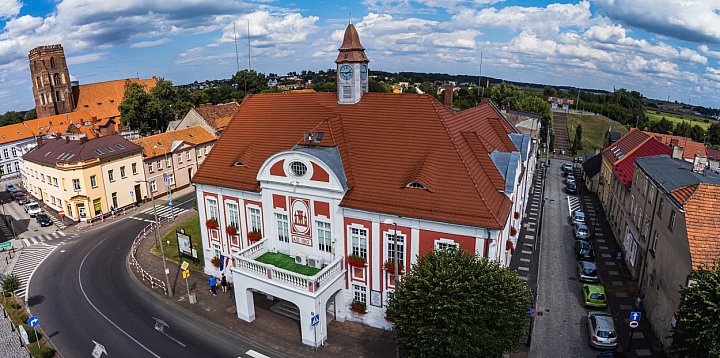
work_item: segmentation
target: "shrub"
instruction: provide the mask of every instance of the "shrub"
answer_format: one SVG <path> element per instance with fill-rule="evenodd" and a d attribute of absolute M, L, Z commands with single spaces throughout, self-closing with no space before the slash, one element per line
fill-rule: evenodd
<path fill-rule="evenodd" d="M 26 314 L 22 314 L 19 316 L 19 320 L 23 323 L 26 323 L 28 321 L 29 317 L 30 316 Z"/>
<path fill-rule="evenodd" d="M 56 352 L 55 351 L 53 348 L 48 347 L 44 347 L 41 351 L 40 353 L 40 357 L 43 358 L 50 358 L 54 357 Z"/>
<path fill-rule="evenodd" d="M 21 308 L 21 305 L 19 303 L 15 302 L 12 302 L 9 304 L 10 308 L 11 308 L 16 310 Z"/>
<path fill-rule="evenodd" d="M 24 328 L 28 335 L 28 339 L 29 343 L 34 343 L 38 340 L 42 338 L 42 334 L 39 332 L 37 332 L 37 339 L 35 332 L 31 326 L 30 328 L 27 324 L 22 324 L 23 328 Z"/>
<path fill-rule="evenodd" d="M 365 258 L 362 257 L 357 255 L 349 255 L 347 261 L 348 265 L 355 267 L 360 267 L 358 268 L 364 267 L 366 262 Z"/>

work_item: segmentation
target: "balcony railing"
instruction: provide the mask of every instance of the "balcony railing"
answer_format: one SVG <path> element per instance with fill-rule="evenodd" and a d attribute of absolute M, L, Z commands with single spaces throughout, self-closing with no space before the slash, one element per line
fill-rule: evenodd
<path fill-rule="evenodd" d="M 313 276 L 307 276 L 290 271 L 268 264 L 254 260 L 269 251 L 269 242 L 266 237 L 256 243 L 249 246 L 235 255 L 237 262 L 237 269 L 241 272 L 255 277 L 262 280 L 266 280 L 278 286 L 289 288 L 305 292 L 310 295 L 315 296 L 320 293 L 327 283 L 343 276 L 345 270 L 344 265 L 344 257 L 338 257 L 319 272 Z"/>

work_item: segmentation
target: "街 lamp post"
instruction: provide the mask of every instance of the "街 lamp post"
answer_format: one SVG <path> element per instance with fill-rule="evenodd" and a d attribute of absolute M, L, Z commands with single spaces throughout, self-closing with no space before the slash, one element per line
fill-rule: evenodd
<path fill-rule="evenodd" d="M 154 195 L 149 185 L 149 181 L 145 180 L 137 179 L 134 181 L 137 183 L 143 182 L 147 184 L 146 185 L 151 196 L 151 200 L 153 204 L 153 208 L 155 224 L 155 237 L 156 241 L 160 247 L 167 287 L 167 292 L 168 296 L 172 297 L 173 295 L 172 287 L 170 283 L 169 274 L 169 270 L 166 263 L 164 247 L 161 242 L 159 238 L 159 224 L 156 205 L 154 201 Z"/>

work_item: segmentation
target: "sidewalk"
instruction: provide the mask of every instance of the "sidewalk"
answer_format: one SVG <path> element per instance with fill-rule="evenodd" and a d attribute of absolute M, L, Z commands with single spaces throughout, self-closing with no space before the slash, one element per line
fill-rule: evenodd
<path fill-rule="evenodd" d="M 588 225 L 593 233 L 593 243 L 599 275 L 604 284 L 609 310 L 614 318 L 621 351 L 625 352 L 629 357 L 665 357 L 663 346 L 654 335 L 642 305 L 639 309 L 634 308 L 634 299 L 639 296 L 639 290 L 625 264 L 616 262 L 615 255 L 620 249 L 613 235 L 598 198 L 596 194 L 589 192 L 583 182 L 581 188 L 582 207 L 589 221 Z M 639 327 L 634 330 L 632 344 L 630 338 L 629 320 L 631 311 L 640 311 L 642 314 Z M 583 178 L 577 174 L 575 178 Z"/>
<path fill-rule="evenodd" d="M 197 304 L 189 304 L 187 297 L 187 289 L 179 272 L 178 265 L 168 260 L 171 281 L 175 294 L 173 298 L 166 297 L 157 289 L 152 290 L 159 298 L 175 304 L 239 335 L 261 343 L 270 349 L 282 352 L 290 356 L 305 357 L 309 356 L 326 357 L 395 357 L 395 347 L 391 332 L 378 329 L 352 322 L 343 322 L 331 321 L 328 325 L 328 338 L 324 346 L 320 347 L 316 353 L 312 347 L 301 344 L 299 321 L 271 311 L 271 307 L 281 301 L 268 300 L 265 295 L 255 294 L 256 319 L 251 324 L 241 320 L 236 315 L 234 293 L 232 289 L 227 293 L 222 293 L 219 287 L 217 297 L 211 294 L 207 286 L 209 276 L 193 270 L 189 279 L 190 290 L 196 294 Z M 136 257 L 141 266 L 156 277 L 163 277 L 163 260 L 149 252 L 155 241 L 149 236 L 144 239 L 138 248 Z M 174 229 L 173 225 L 198 214 L 194 209 L 179 215 L 175 221 L 161 227 L 162 235 Z M 134 269 L 133 271 L 138 282 L 142 282 Z"/>
<path fill-rule="evenodd" d="M 19 333 L 17 332 L 16 328 L 11 328 L 12 324 L 9 316 L 6 318 L 2 311 L 5 308 L 0 308 L 0 356 L 6 358 L 24 358 L 29 357 L 29 354 L 25 348 L 21 345 Z"/>

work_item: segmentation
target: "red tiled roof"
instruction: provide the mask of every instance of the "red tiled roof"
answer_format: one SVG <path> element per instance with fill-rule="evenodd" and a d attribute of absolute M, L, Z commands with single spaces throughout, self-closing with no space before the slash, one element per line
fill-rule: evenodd
<path fill-rule="evenodd" d="M 709 158 L 720 159 L 720 150 L 715 149 L 711 148 L 706 148 L 706 151 Z"/>
<path fill-rule="evenodd" d="M 484 145 L 477 144 L 484 140 L 490 147 L 500 151 L 517 150 L 509 139 L 502 138 L 515 131 L 494 107 L 487 102 L 476 108 L 454 114 L 430 95 L 366 93 L 358 104 L 338 105 L 336 93 L 309 93 L 279 94 L 250 95 L 246 98 L 198 172 L 193 178 L 193 182 L 248 191 L 260 191 L 257 172 L 266 159 L 278 152 L 290 149 L 312 128 L 323 128 L 325 136 L 320 145 L 338 145 L 349 188 L 340 205 L 357 209 L 490 228 L 503 228 L 512 203 L 501 191 L 504 184 Z M 429 190 L 404 188 L 411 179 L 427 186 Z M 236 160 L 245 163 L 242 167 L 232 166 Z"/>
<path fill-rule="evenodd" d="M 14 124 L 7 125 L 0 127 L 0 144 L 8 143 L 29 138 L 33 137 L 37 134 L 25 124 L 27 122 L 22 122 Z"/>
<path fill-rule="evenodd" d="M 685 211 L 685 221 L 692 264 L 694 269 L 701 267 L 704 262 L 712 265 L 712 261 L 720 258 L 720 211 L 716 208 L 720 207 L 720 185 L 704 183 L 700 183 L 672 190 L 671 194 L 682 206 Z"/>
<path fill-rule="evenodd" d="M 689 138 L 679 136 L 649 132 L 645 131 L 645 133 L 653 137 L 664 144 L 670 146 L 677 146 L 683 148 L 683 158 L 686 159 L 693 160 L 695 156 L 706 157 L 707 153 L 705 145 L 701 143 L 696 142 Z"/>
<path fill-rule="evenodd" d="M 230 103 L 214 105 L 210 104 L 203 104 L 194 109 L 211 127 L 219 131 L 223 131 L 234 114 L 240 106 L 237 102 L 230 102 Z"/>
<path fill-rule="evenodd" d="M 637 148 L 651 136 L 633 127 L 626 135 L 605 149 L 603 151 L 603 156 L 607 158 L 610 162 L 613 165 Z"/>
<path fill-rule="evenodd" d="M 85 110 L 93 116 L 100 118 L 118 117 L 120 114 L 118 107 L 124 98 L 125 90 L 133 83 L 137 83 L 144 87 L 146 91 L 154 88 L 157 82 L 156 78 L 145 79 L 132 78 L 79 85 L 74 94 L 77 110 Z"/>
<path fill-rule="evenodd" d="M 613 167 L 615 174 L 622 182 L 626 188 L 630 188 L 633 178 L 635 165 L 634 164 L 636 158 L 648 156 L 661 155 L 663 154 L 672 155 L 672 149 L 652 137 L 648 137 L 645 141 L 626 155 L 616 161 Z"/>
<path fill-rule="evenodd" d="M 143 148 L 143 156 L 146 158 L 151 158 L 162 155 L 166 153 L 171 153 L 173 142 L 180 140 L 193 145 L 202 144 L 216 140 L 215 135 L 210 133 L 200 125 L 196 125 L 191 127 L 175 130 L 141 138 L 131 141 Z"/>

